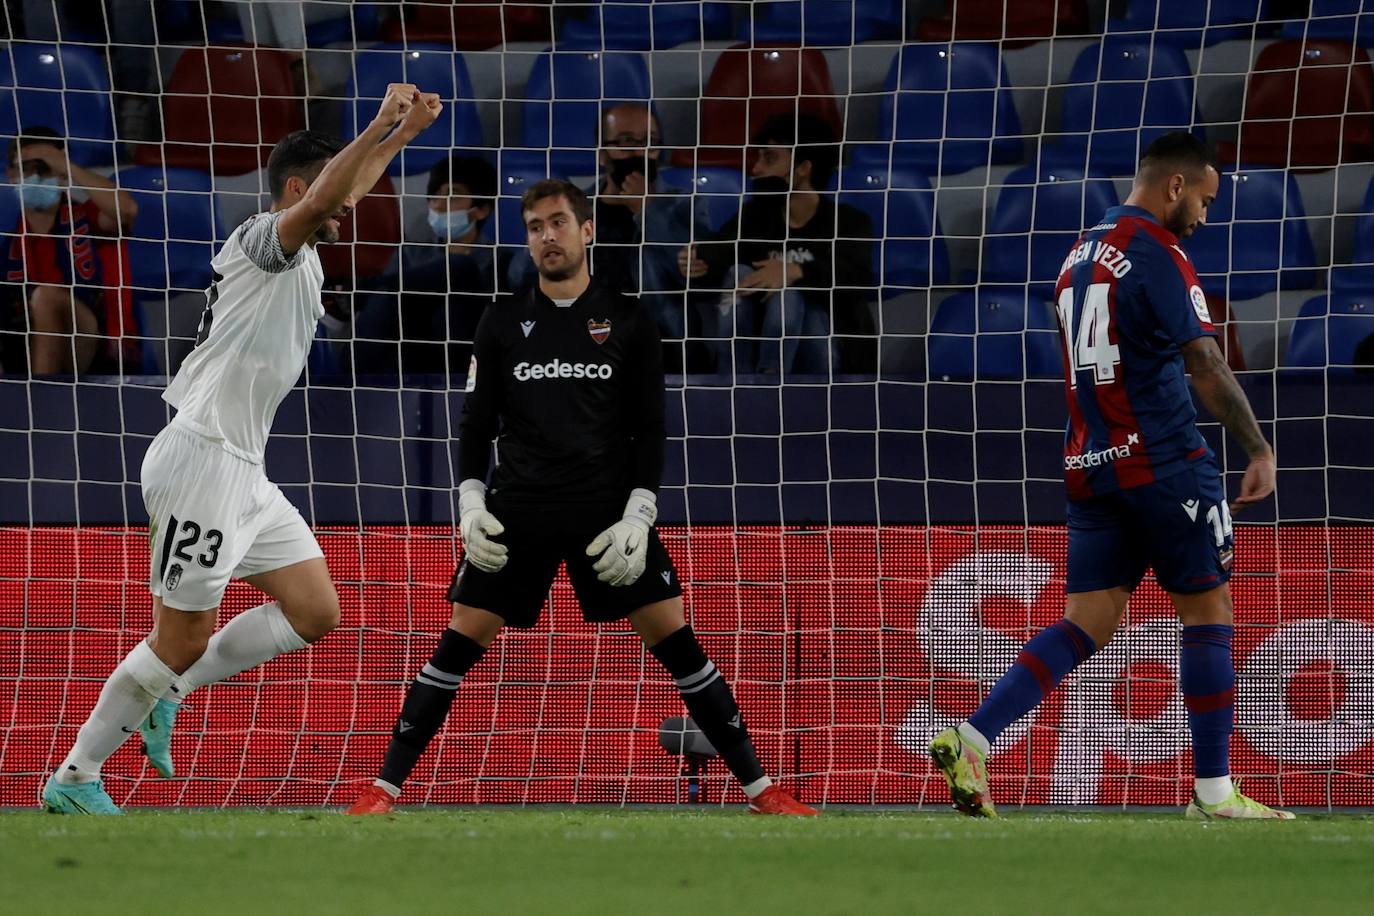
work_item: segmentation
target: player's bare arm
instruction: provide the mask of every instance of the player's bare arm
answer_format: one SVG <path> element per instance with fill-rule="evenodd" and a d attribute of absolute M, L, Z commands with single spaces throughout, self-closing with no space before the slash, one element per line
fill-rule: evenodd
<path fill-rule="evenodd" d="M 357 203 L 356 193 L 367 171 L 376 170 L 362 192 L 370 189 L 395 154 L 438 116 L 442 106 L 432 93 L 428 102 L 413 84 L 396 83 L 389 85 L 377 115 L 367 127 L 328 163 L 298 201 L 287 208 L 278 222 L 277 230 L 282 252 L 287 258 L 307 243 L 326 220 L 344 215 Z M 417 108 L 422 110 L 413 117 L 411 113 Z"/>
<path fill-rule="evenodd" d="M 1246 396 L 1226 362 L 1214 338 L 1200 337 L 1182 346 L 1185 364 L 1201 401 L 1226 430 L 1234 436 L 1244 449 L 1250 461 L 1242 481 L 1240 493 L 1231 507 L 1233 513 L 1263 500 L 1273 491 L 1275 483 L 1275 459 L 1271 448 L 1265 439 Z"/>

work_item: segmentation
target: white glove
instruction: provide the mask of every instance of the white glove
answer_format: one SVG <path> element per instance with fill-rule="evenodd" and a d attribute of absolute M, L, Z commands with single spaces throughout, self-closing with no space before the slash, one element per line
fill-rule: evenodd
<path fill-rule="evenodd" d="M 624 509 L 624 517 L 596 537 L 586 549 L 588 557 L 601 556 L 592 568 L 598 573 L 598 579 L 613 586 L 627 586 L 632 584 L 643 574 L 646 564 L 649 533 L 657 515 L 655 493 L 645 489 L 634 489 Z"/>
<path fill-rule="evenodd" d="M 492 574 L 503 568 L 507 562 L 507 547 L 489 539 L 504 532 L 504 526 L 486 509 L 485 498 L 486 486 L 481 480 L 469 479 L 460 483 L 459 491 L 460 531 L 465 557 L 475 568 Z"/>

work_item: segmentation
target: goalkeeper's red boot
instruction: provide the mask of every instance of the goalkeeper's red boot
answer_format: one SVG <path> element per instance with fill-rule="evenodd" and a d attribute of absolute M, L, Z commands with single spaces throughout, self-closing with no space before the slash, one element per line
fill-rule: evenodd
<path fill-rule="evenodd" d="M 816 809 L 797 800 L 777 785 L 771 785 L 759 795 L 749 801 L 749 813 L 764 815 L 814 816 L 820 814 Z"/>
<path fill-rule="evenodd" d="M 395 805 L 395 800 L 389 793 L 380 787 L 374 785 L 365 788 L 351 807 L 344 812 L 349 815 L 376 815 L 392 813 Z"/>

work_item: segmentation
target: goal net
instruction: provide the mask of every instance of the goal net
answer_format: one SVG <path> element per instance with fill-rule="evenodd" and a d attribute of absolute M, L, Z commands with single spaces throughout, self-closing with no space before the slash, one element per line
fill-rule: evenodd
<path fill-rule="evenodd" d="M 1279 456 L 1278 497 L 1236 519 L 1235 594 L 1238 707 L 1231 766 L 1255 799 L 1288 805 L 1374 805 L 1374 466 L 1367 450 L 1374 358 L 1374 16 L 1349 3 L 989 2 L 252 3 L 104 4 L 102 19 L 63 3 L 11 5 L 0 63 L 0 133 L 8 149 L 20 133 L 73 164 L 55 219 L 32 145 L 11 160 L 0 212 L 7 261 L 0 344 L 0 806 L 26 806 L 67 751 L 110 670 L 152 627 L 140 460 L 170 415 L 160 391 L 194 344 L 213 252 L 241 220 L 269 205 L 264 153 L 287 131 L 308 127 L 351 137 L 371 116 L 388 82 L 409 80 L 444 97 L 444 117 L 405 151 L 325 254 L 327 311 L 306 372 L 276 418 L 266 470 L 316 529 L 342 600 L 342 626 L 316 645 L 195 693 L 176 722 L 177 779 L 156 779 L 131 740 L 104 770 L 114 801 L 136 805 L 340 805 L 376 774 L 406 687 L 450 617 L 444 594 L 456 563 L 456 440 L 473 325 L 485 302 L 530 280 L 518 196 L 540 177 L 572 177 L 598 202 L 594 268 L 642 293 L 665 335 L 669 440 L 659 528 L 684 584 L 692 624 L 736 691 L 766 768 L 809 803 L 947 805 L 923 751 L 932 735 L 969 714 L 1030 636 L 1062 615 L 1065 571 L 1062 348 L 1050 294 L 1073 238 L 1127 195 L 1139 150 L 1166 130 L 1191 130 L 1215 150 L 1224 178 L 1206 226 L 1182 245 L 1198 268 L 1223 347 Z M 417 803 L 684 803 L 684 761 L 659 745 L 660 724 L 684 713 L 677 691 L 627 627 L 586 625 L 561 572 L 537 628 L 505 632 L 463 684 L 452 714 L 402 797 Z M 1186 719 L 1176 686 L 1179 630 L 1163 591 L 1147 576 L 1118 636 L 997 745 L 990 769 L 1001 804 L 1177 805 L 1192 789 Z M 686 279 L 676 266 L 683 246 L 720 241 L 737 261 L 768 240 L 726 236 L 767 165 L 749 140 L 784 146 L 774 115 L 790 115 L 833 223 L 837 273 L 826 286 L 752 303 L 723 270 Z M 1203 418 L 1233 495 L 1246 456 Z M 701 783 L 711 804 L 743 799 L 716 760 Z M 237 581 L 226 594 L 221 621 L 263 599 Z M 656 164 L 624 163 L 651 141 Z"/>

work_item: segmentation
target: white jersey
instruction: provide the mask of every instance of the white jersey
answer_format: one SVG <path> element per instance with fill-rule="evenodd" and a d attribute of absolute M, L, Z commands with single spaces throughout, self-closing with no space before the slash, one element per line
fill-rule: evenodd
<path fill-rule="evenodd" d="M 314 246 L 304 245 L 290 259 L 284 256 L 276 229 L 282 212 L 257 214 L 237 228 L 211 262 L 214 273 L 195 346 L 162 397 L 179 411 L 174 421 L 211 440 L 232 454 L 260 465 L 276 410 L 303 372 L 322 309 L 323 268 Z"/>

